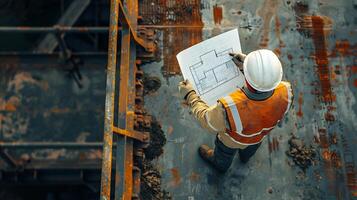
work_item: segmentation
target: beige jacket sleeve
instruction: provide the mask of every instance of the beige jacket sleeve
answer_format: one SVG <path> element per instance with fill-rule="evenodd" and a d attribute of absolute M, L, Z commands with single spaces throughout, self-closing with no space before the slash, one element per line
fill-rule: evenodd
<path fill-rule="evenodd" d="M 200 123 L 202 127 L 209 131 L 213 133 L 218 134 L 219 139 L 227 146 L 231 148 L 236 148 L 243 149 L 247 147 L 246 145 L 239 144 L 232 139 L 226 132 L 226 128 L 230 127 L 226 119 L 226 114 L 225 110 L 223 106 L 220 102 L 212 106 L 208 106 L 195 92 L 192 92 L 188 95 L 187 100 L 188 104 L 194 116 Z"/>
<path fill-rule="evenodd" d="M 225 132 L 226 128 L 225 112 L 223 106 L 219 102 L 216 104 L 212 106 L 208 106 L 196 93 L 197 92 L 192 92 L 188 95 L 187 100 L 187 102 L 194 116 L 200 123 L 202 127 L 211 132 L 217 133 L 220 132 Z"/>

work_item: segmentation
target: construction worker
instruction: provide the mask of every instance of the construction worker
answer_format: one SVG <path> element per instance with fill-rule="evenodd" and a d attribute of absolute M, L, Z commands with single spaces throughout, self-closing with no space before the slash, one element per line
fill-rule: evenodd
<path fill-rule="evenodd" d="M 217 100 L 216 105 L 209 107 L 197 94 L 191 84 L 187 81 L 183 81 L 179 83 L 179 93 L 189 106 L 194 116 L 204 128 L 212 132 L 217 133 L 214 150 L 205 145 L 199 146 L 199 155 L 216 169 L 221 172 L 226 172 L 230 166 L 237 150 L 238 151 L 241 162 L 246 163 L 255 153 L 261 144 L 264 137 L 273 129 L 289 110 L 293 96 L 291 86 L 288 82 L 281 81 L 283 73 L 282 66 L 278 58 L 272 51 L 266 49 L 262 49 L 251 52 L 247 55 L 240 53 L 231 53 L 233 60 L 245 76 L 245 85 L 227 96 Z"/>

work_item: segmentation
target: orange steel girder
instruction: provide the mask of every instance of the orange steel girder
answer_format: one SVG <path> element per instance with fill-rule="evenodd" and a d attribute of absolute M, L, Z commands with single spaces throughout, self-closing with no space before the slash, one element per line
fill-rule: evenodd
<path fill-rule="evenodd" d="M 135 75 L 136 69 L 136 45 L 138 44 L 148 51 L 153 51 L 153 46 L 137 36 L 136 32 L 137 26 L 138 4 L 138 0 L 128 0 L 123 2 L 119 0 L 111 0 L 109 38 L 107 77 L 107 82 L 105 112 L 104 139 L 103 148 L 102 173 L 100 200 L 110 200 L 111 191 L 112 157 L 113 133 L 117 134 L 115 186 L 115 199 L 132 199 L 133 191 L 133 138 L 143 142 L 148 140 L 148 133 L 141 133 L 134 130 Z M 119 76 L 116 74 L 117 60 L 118 18 L 121 25 L 121 43 Z M 115 104 L 115 92 L 119 93 L 118 105 Z M 118 127 L 114 126 L 114 119 L 117 115 L 118 123 Z M 119 88 L 115 88 L 116 79 L 119 78 Z M 113 112 L 117 106 L 118 113 Z"/>

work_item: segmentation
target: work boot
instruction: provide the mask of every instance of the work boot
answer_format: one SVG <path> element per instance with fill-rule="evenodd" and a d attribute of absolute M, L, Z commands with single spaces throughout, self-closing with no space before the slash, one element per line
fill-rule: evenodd
<path fill-rule="evenodd" d="M 217 170 L 222 173 L 226 171 L 227 170 L 223 170 L 219 168 L 216 164 L 214 160 L 214 150 L 209 147 L 210 146 L 205 145 L 201 145 L 198 150 L 200 157 L 207 162 L 213 167 Z"/>

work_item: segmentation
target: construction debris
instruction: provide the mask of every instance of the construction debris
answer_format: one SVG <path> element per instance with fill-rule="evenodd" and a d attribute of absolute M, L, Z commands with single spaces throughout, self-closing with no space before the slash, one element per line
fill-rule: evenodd
<path fill-rule="evenodd" d="M 152 93 L 157 91 L 161 86 L 161 80 L 157 77 L 144 76 L 143 82 L 144 86 L 144 95 Z"/>
<path fill-rule="evenodd" d="M 141 170 L 141 190 L 140 188 L 141 199 L 150 200 L 163 200 L 161 199 L 167 200 L 171 199 L 170 194 L 161 188 L 161 177 L 160 172 L 152 165 L 151 161 L 159 156 L 163 153 L 163 147 L 166 143 L 166 138 L 163 131 L 162 132 L 161 126 L 157 120 L 153 116 L 152 118 L 151 124 L 150 128 L 145 128 L 145 131 L 150 132 L 150 142 L 148 146 L 144 150 L 144 156 L 142 160 L 138 160 L 137 163 Z"/>
<path fill-rule="evenodd" d="M 289 140 L 289 145 L 290 145 L 289 149 L 286 153 L 287 155 L 293 159 L 294 163 L 298 166 L 305 172 L 305 170 L 313 164 L 316 157 L 316 151 L 311 145 L 307 147 L 302 140 L 297 138 L 296 136 L 292 136 Z"/>
<path fill-rule="evenodd" d="M 171 195 L 167 192 L 161 188 L 161 177 L 160 173 L 151 163 L 146 160 L 143 162 L 142 171 L 143 171 L 141 179 L 141 195 L 142 199 L 149 200 L 168 200 L 172 199 Z"/>
<path fill-rule="evenodd" d="M 142 172 L 141 177 L 141 193 L 142 199 L 149 200 L 162 200 L 162 199 L 166 200 L 171 199 L 170 194 L 161 188 L 161 176 L 159 171 L 152 165 L 151 161 L 159 156 L 163 153 L 163 147 L 166 143 L 166 138 L 163 131 L 162 132 L 161 126 L 157 120 L 152 116 L 151 127 L 144 130 L 150 132 L 150 142 L 147 148 L 144 149 L 144 159 L 140 163 L 140 167 Z"/>
<path fill-rule="evenodd" d="M 270 186 L 267 190 L 268 193 L 271 194 L 273 193 L 273 188 L 271 187 Z"/>
<path fill-rule="evenodd" d="M 162 154 L 163 152 L 163 147 L 166 143 L 166 138 L 163 131 L 162 130 L 161 126 L 158 121 L 154 118 L 153 119 L 151 123 L 150 137 L 151 137 L 149 145 L 144 151 L 145 154 L 145 158 L 150 161 L 156 158 Z"/>
<path fill-rule="evenodd" d="M 143 101 L 143 96 L 154 92 L 158 90 L 161 86 L 161 82 L 159 78 L 155 77 L 151 77 L 147 75 L 144 75 L 141 81 L 142 81 L 143 91 L 142 89 L 137 98 L 142 100 L 136 102 L 136 110 L 137 114 L 136 119 L 136 130 L 142 131 L 150 133 L 150 141 L 148 145 L 143 149 L 144 156 L 138 157 L 136 161 L 137 165 L 141 170 L 141 174 L 140 193 L 141 199 L 150 200 L 167 200 L 172 199 L 168 192 L 162 190 L 161 185 L 161 176 L 159 171 L 155 168 L 151 162 L 153 160 L 159 156 L 163 153 L 163 147 L 166 143 L 166 138 L 159 122 L 152 116 L 147 113 L 144 107 Z"/>

